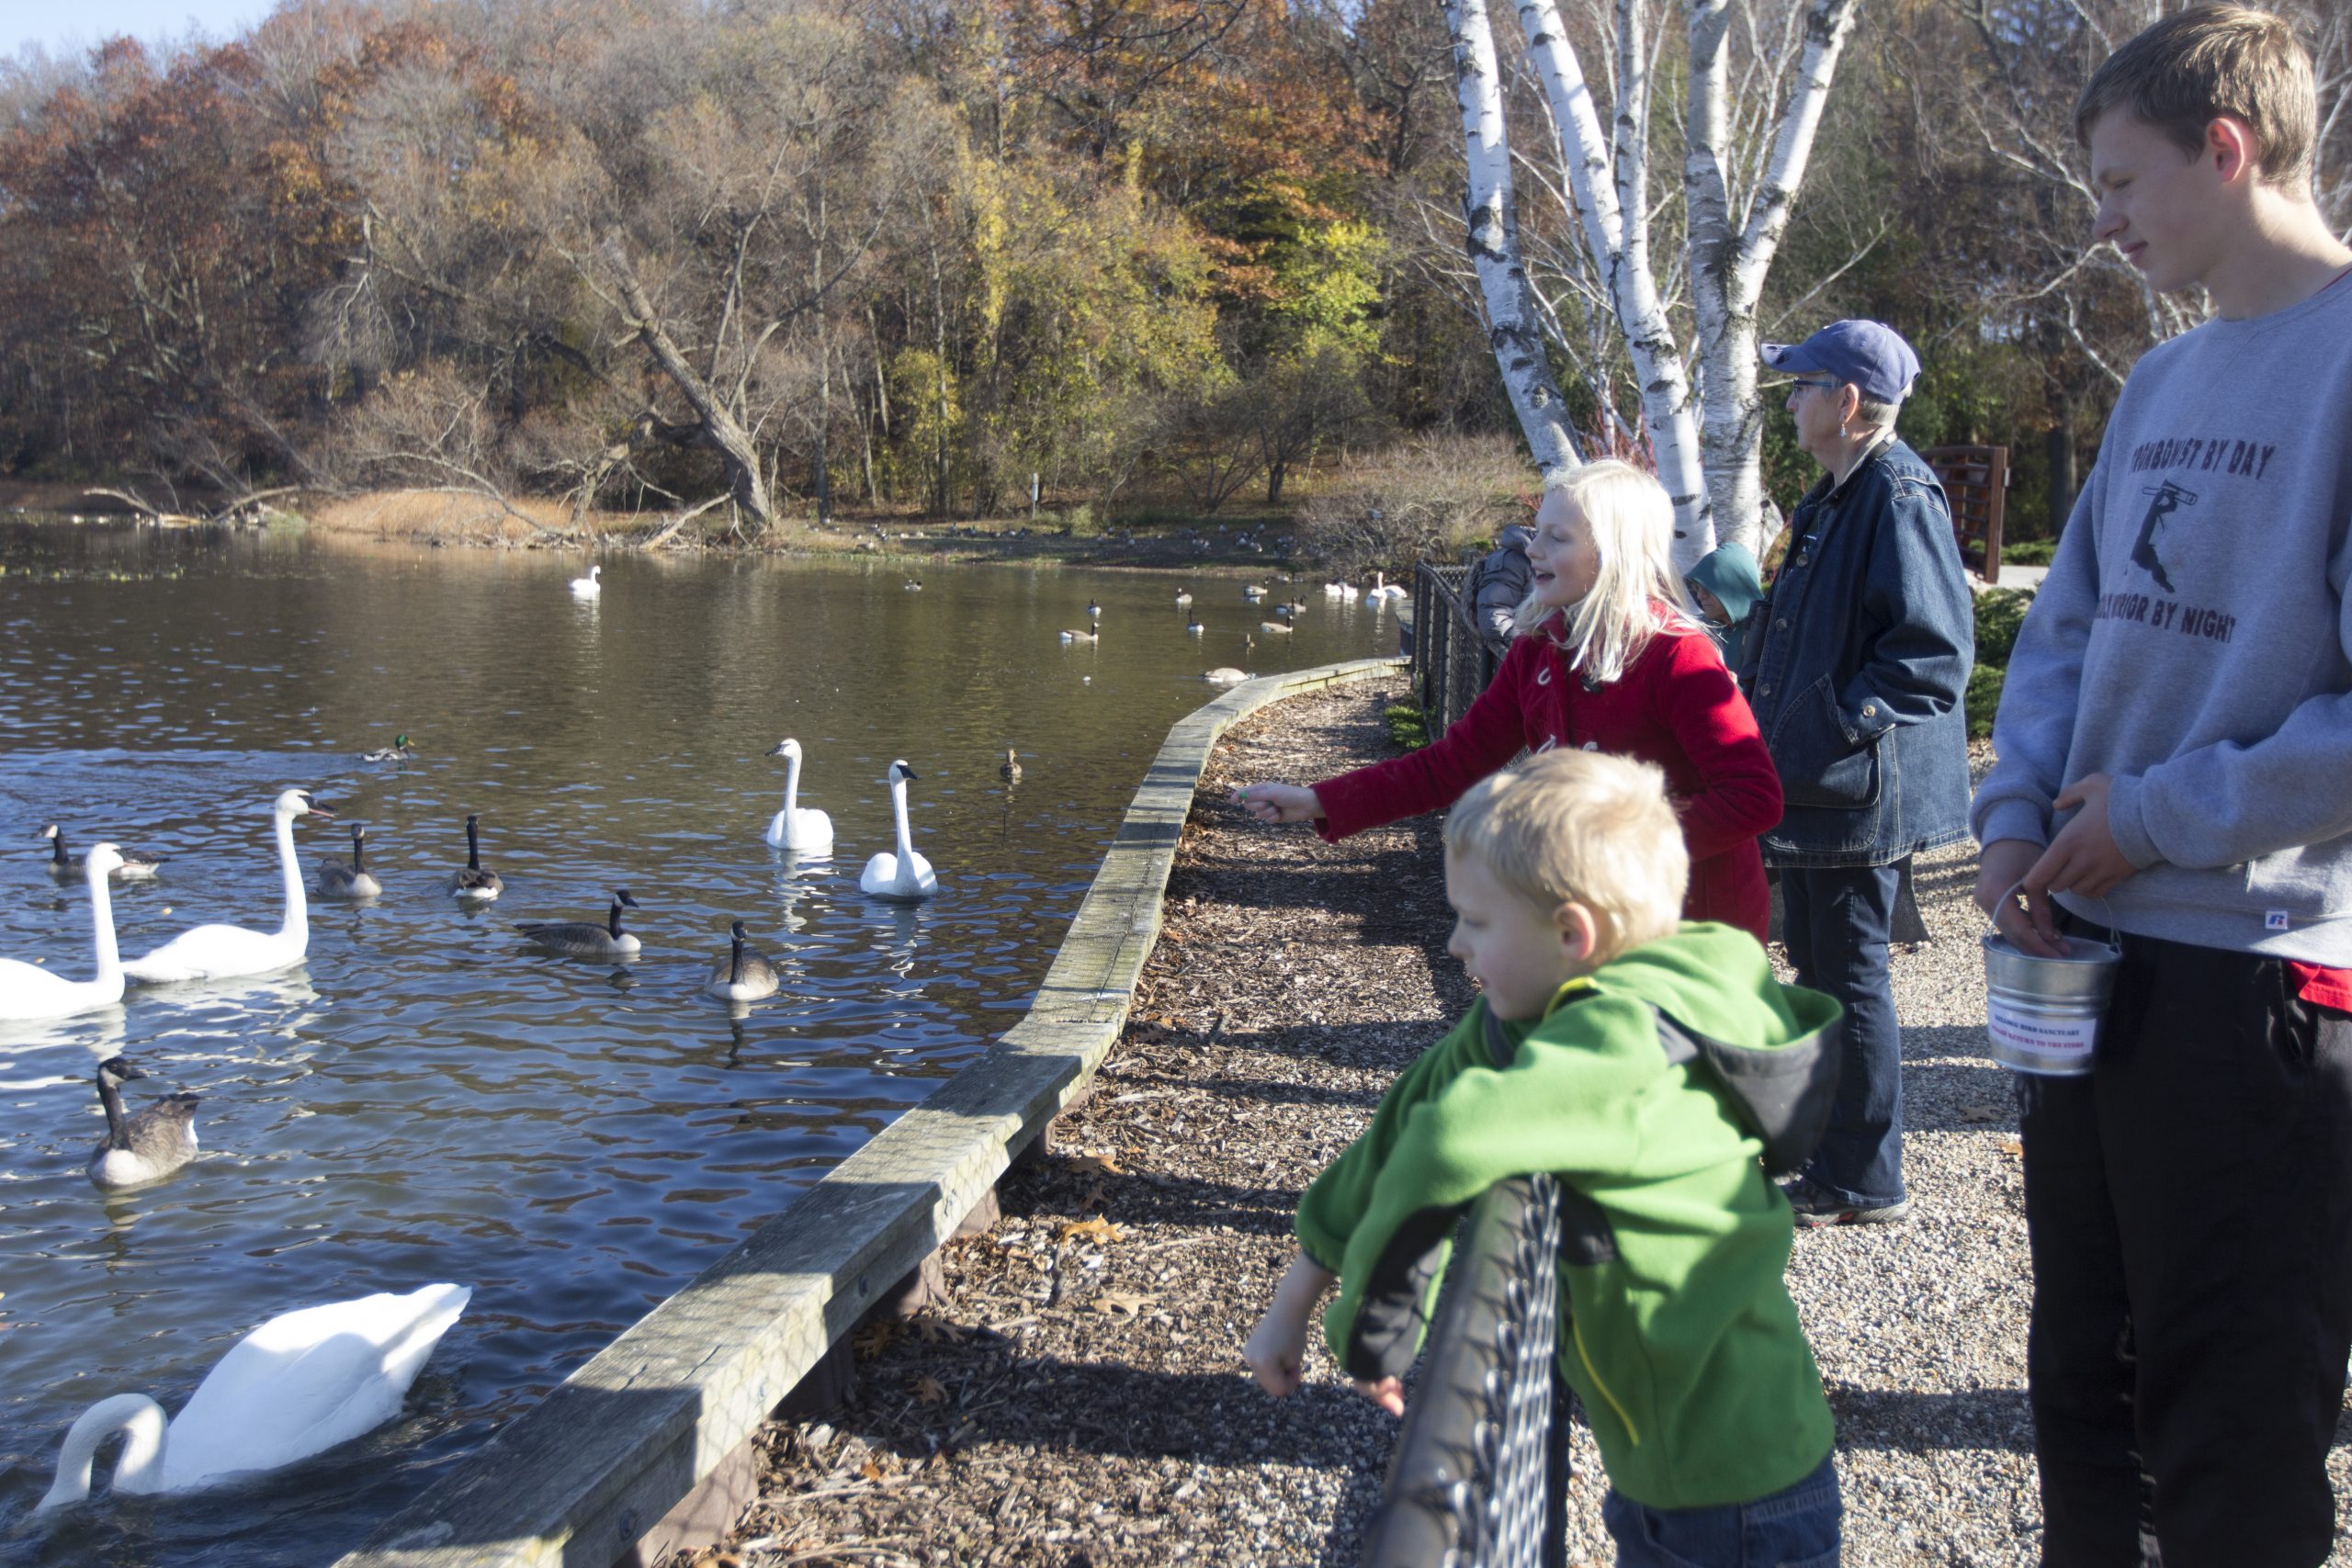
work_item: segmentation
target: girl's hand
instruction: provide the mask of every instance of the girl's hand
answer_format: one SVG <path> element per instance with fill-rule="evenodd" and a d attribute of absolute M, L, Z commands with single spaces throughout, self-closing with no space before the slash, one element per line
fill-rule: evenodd
<path fill-rule="evenodd" d="M 1230 799 L 1262 823 L 1278 823 L 1307 821 L 1325 815 L 1318 798 L 1311 788 L 1273 783 L 1250 784 L 1235 790 Z"/>
<path fill-rule="evenodd" d="M 1406 1412 L 1400 1380 L 1391 1375 L 1376 1382 L 1352 1381 L 1355 1390 L 1392 1416 L 1401 1419 Z"/>
<path fill-rule="evenodd" d="M 1265 1313 L 1241 1350 L 1260 1386 L 1275 1397 L 1284 1397 L 1295 1391 L 1301 1382 L 1306 1344 L 1306 1323 L 1279 1301 Z"/>

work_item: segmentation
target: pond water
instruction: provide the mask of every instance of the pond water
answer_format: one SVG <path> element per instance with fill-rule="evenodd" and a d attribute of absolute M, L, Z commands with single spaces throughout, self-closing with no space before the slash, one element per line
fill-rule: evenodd
<path fill-rule="evenodd" d="M 113 899 L 126 956 L 208 920 L 275 930 L 282 911 L 268 805 L 284 787 L 311 787 L 339 820 L 296 824 L 306 880 L 361 821 L 382 897 L 356 907 L 312 899 L 307 962 L 248 985 L 133 987 L 123 1005 L 50 1025 L 0 1025 L 0 1564 L 323 1564 L 981 1049 L 1024 1009 L 1168 726 L 1213 694 L 1198 672 L 1230 663 L 1261 673 L 1395 649 L 1395 615 L 1301 582 L 1299 630 L 1244 656 L 1241 639 L 1263 616 L 1231 575 L 1193 580 L 1203 635 L 1187 635 L 1169 576 L 1031 567 L 923 565 L 920 592 L 885 563 L 615 557 L 593 603 L 566 592 L 584 558 L 14 523 L 0 535 L 0 950 L 82 978 L 93 965 L 86 894 L 47 875 L 41 826 L 170 856 L 160 879 Z M 135 1390 L 176 1411 L 208 1368 L 253 1325 L 290 1308 L 441 1280 L 475 1292 L 395 1422 L 314 1461 L 221 1493 L 112 1500 L 34 1517 L 65 1426 L 95 1399 Z M 83 1172 L 104 1127 L 90 1074 L 119 1053 L 154 1075 L 128 1096 L 197 1091 L 201 1157 L 161 1186 L 108 1198 Z M 912 908 L 863 897 L 856 873 L 892 836 L 885 769 L 908 760 L 916 845 L 938 868 L 939 896 Z M 538 953 L 512 922 L 602 918 L 612 887 L 633 892 L 643 955 L 623 967 Z M 803 861 L 764 845 L 784 769 L 764 754 L 787 734 L 807 749 L 800 803 L 831 813 L 834 857 Z M 785 975 L 777 997 L 734 1010 L 699 994 L 738 918 Z M 463 861 L 469 811 L 506 892 L 485 908 L 456 905 L 440 885 Z M 357 760 L 402 731 L 419 754 L 401 766 Z M 1099 644 L 1061 644 L 1093 599 L 1102 609 Z M 997 770 L 1011 745 L 1025 775 L 1008 790 Z"/>

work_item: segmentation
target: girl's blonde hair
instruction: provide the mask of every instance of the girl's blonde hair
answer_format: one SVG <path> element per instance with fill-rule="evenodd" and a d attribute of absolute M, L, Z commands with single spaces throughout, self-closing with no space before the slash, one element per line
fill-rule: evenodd
<path fill-rule="evenodd" d="M 1613 683 L 1639 658 L 1653 635 L 1667 625 L 1695 626 L 1681 579 L 1672 567 L 1673 506 L 1657 479 L 1621 459 L 1605 459 L 1546 477 L 1544 500 L 1559 494 L 1581 511 L 1600 563 L 1594 588 L 1577 604 L 1562 612 L 1537 604 L 1532 590 L 1515 615 L 1517 635 L 1534 635 L 1556 617 L 1566 622 L 1558 636 L 1567 652 L 1569 667 L 1590 682 Z"/>

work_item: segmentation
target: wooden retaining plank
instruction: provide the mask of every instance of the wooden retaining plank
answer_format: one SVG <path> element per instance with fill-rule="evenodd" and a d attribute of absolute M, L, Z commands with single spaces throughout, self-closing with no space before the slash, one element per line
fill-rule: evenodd
<path fill-rule="evenodd" d="M 865 1312 L 922 1263 L 989 1194 L 1012 1157 L 1085 1086 L 1124 1026 L 1136 980 L 1159 931 L 1162 896 L 1202 770 L 1217 739 L 1235 720 L 1292 694 L 1399 671 L 1401 660 L 1371 658 L 1255 680 L 1234 687 L 1173 726 L 1134 798 L 1026 1016 L 977 1060 L 899 1118 L 718 1262 L 662 1303 L 336 1564 L 347 1568 L 607 1568 L 745 1440 Z"/>

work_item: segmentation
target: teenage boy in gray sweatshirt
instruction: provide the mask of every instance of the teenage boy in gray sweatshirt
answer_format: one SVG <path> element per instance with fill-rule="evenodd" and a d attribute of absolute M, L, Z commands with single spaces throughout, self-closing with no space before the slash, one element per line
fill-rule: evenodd
<path fill-rule="evenodd" d="M 2335 1515 L 2325 1467 L 2352 1344 L 2352 254 L 2332 235 L 2310 197 L 2316 118 L 2311 64 L 2282 21 L 2218 5 L 2176 13 L 2124 45 L 2094 75 L 2076 108 L 2099 201 L 2096 240 L 2114 244 L 2159 292 L 2205 287 L 2216 318 L 2143 355 L 2119 398 L 2093 471 L 2013 653 L 1993 739 L 2000 761 L 1974 797 L 1972 827 L 1984 847 L 1976 897 L 2018 947 L 2047 954 L 2062 931 L 2117 933 L 2124 955 L 2087 1077 L 2018 1078 L 2034 1287 L 2029 1362 L 2049 1563 L 2318 1564 L 2328 1558 Z"/>

